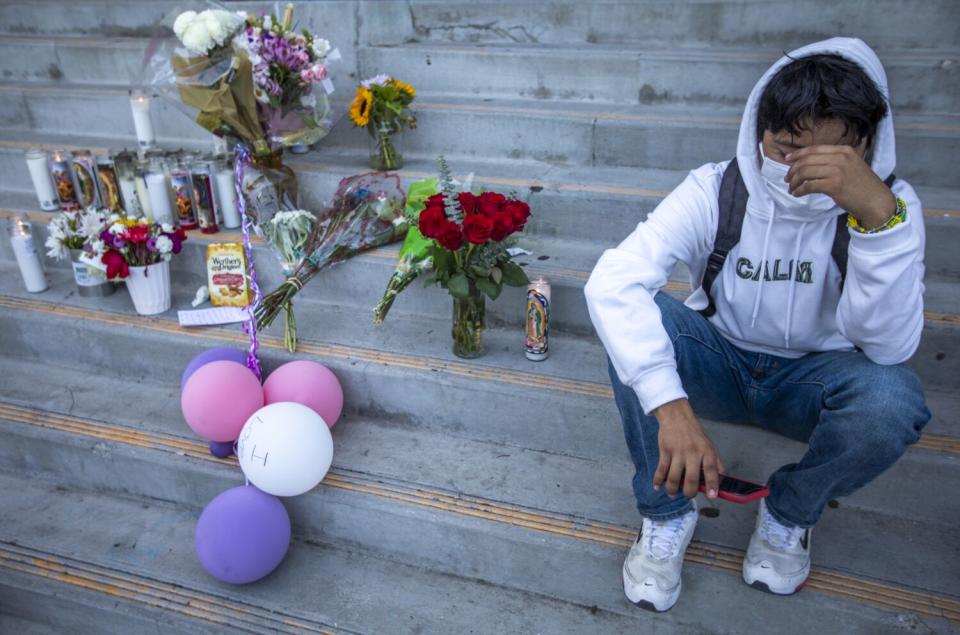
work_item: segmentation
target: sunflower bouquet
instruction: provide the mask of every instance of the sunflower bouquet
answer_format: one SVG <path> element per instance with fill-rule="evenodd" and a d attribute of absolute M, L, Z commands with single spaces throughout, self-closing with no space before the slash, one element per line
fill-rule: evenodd
<path fill-rule="evenodd" d="M 363 82 L 359 85 L 349 110 L 349 115 L 355 126 L 366 128 L 371 140 L 370 164 L 373 169 L 381 171 L 395 170 L 402 167 L 403 158 L 393 137 L 408 127 L 412 129 L 416 127 L 416 118 L 409 109 L 416 93 L 414 87 L 402 81 L 387 75 L 379 75 Z"/>

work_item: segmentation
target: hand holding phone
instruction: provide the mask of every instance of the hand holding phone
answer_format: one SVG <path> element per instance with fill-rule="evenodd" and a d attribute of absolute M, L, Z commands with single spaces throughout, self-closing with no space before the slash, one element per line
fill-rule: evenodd
<path fill-rule="evenodd" d="M 736 478 L 721 473 L 718 497 L 736 503 L 748 503 L 765 497 L 769 495 L 769 489 L 767 486 Z M 701 472 L 699 491 L 706 492 L 703 472 Z"/>

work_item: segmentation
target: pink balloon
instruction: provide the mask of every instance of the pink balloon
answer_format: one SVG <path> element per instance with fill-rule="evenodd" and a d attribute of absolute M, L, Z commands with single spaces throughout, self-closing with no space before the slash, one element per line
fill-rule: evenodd
<path fill-rule="evenodd" d="M 264 405 L 264 392 L 257 378 L 245 365 L 232 361 L 216 361 L 205 364 L 195 371 L 187 381 L 181 395 L 181 405 L 184 417 L 189 426 L 200 436 L 211 441 L 232 441 L 238 438 L 240 431 L 248 419 Z"/>
<path fill-rule="evenodd" d="M 274 370 L 264 383 L 263 389 L 266 405 L 281 402 L 295 402 L 309 407 L 321 417 L 331 429 L 342 414 L 344 399 L 342 387 L 334 373 L 324 366 L 314 362 L 301 360 L 287 363 Z"/>

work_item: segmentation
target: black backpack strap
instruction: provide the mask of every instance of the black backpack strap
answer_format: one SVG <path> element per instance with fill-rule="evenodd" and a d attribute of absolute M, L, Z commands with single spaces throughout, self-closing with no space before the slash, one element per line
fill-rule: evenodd
<path fill-rule="evenodd" d="M 831 255 L 840 272 L 841 278 L 840 284 L 842 289 L 845 281 L 848 257 L 848 248 L 850 239 L 850 235 L 847 226 L 847 214 L 842 214 L 837 217 L 837 226 L 831 251 Z M 884 182 L 891 189 L 897 177 L 892 173 Z"/>
<path fill-rule="evenodd" d="M 736 157 L 728 165 L 724 172 L 719 193 L 719 208 L 717 230 L 713 250 L 708 258 L 705 272 L 701 283 L 709 302 L 708 306 L 699 312 L 705 317 L 710 317 L 717 311 L 711 292 L 713 284 L 723 267 L 729 251 L 739 243 L 749 194 L 742 179 Z"/>

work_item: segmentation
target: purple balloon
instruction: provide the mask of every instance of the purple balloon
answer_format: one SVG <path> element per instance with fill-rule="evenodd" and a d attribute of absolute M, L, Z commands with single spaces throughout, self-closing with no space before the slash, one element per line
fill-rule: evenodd
<path fill-rule="evenodd" d="M 181 393 L 187 381 L 192 374 L 201 367 L 206 364 L 215 361 L 234 361 L 246 366 L 247 354 L 244 352 L 236 349 L 220 347 L 209 349 L 201 353 L 192 359 L 184 371 L 181 382 Z"/>
<path fill-rule="evenodd" d="M 233 584 L 246 584 L 261 579 L 273 571 L 282 561 L 288 549 L 291 537 L 291 526 L 288 513 L 279 499 L 252 486 L 240 486 L 225 491 L 213 499 L 202 512 L 196 528 L 195 547 L 199 561 L 207 572 L 221 581 Z"/>
<path fill-rule="evenodd" d="M 224 459 L 230 456 L 234 453 L 234 445 L 235 441 L 211 441 L 209 444 L 210 453 L 214 456 L 218 458 Z"/>

